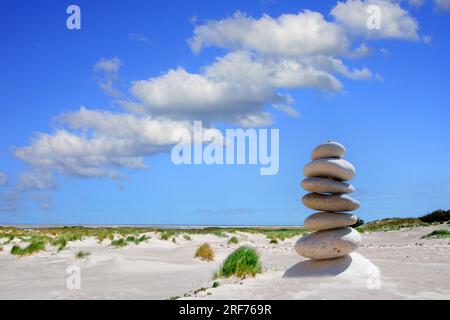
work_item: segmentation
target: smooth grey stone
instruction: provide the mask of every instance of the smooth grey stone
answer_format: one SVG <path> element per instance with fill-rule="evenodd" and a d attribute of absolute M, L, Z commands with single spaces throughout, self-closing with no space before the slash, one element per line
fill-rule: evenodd
<path fill-rule="evenodd" d="M 313 214 L 306 218 L 304 225 L 306 229 L 313 231 L 317 231 L 334 229 L 344 227 L 351 226 L 357 223 L 358 217 L 355 215 L 345 213 L 323 212 L 319 212 Z"/>
<path fill-rule="evenodd" d="M 336 142 L 329 141 L 320 145 L 313 150 L 311 157 L 312 160 L 314 160 L 326 158 L 343 158 L 343 155 L 344 157 L 346 151 L 345 147 L 341 144 Z"/>
<path fill-rule="evenodd" d="M 304 257 L 316 260 L 329 259 L 340 257 L 348 254 L 358 249 L 361 243 L 361 236 L 355 229 L 348 227 L 342 228 L 315 232 L 301 238 L 296 242 L 295 249 L 298 254 Z"/>
<path fill-rule="evenodd" d="M 301 182 L 301 186 L 306 190 L 310 192 L 325 193 L 335 193 L 346 194 L 354 192 L 355 188 L 351 185 L 347 183 L 326 178 L 313 177 L 311 178 L 306 178 Z"/>
<path fill-rule="evenodd" d="M 311 209 L 319 211 L 337 212 L 341 212 L 352 211 L 358 209 L 360 205 L 359 202 L 347 195 L 337 194 L 331 194 L 333 195 L 314 193 L 309 193 L 302 198 L 302 201 L 305 206 Z"/>
<path fill-rule="evenodd" d="M 318 177 L 333 178 L 339 180 L 351 180 L 355 175 L 355 169 L 353 165 L 349 162 L 343 159 L 334 159 L 329 158 L 325 159 L 321 159 L 312 161 L 305 166 L 303 171 L 306 177 Z"/>

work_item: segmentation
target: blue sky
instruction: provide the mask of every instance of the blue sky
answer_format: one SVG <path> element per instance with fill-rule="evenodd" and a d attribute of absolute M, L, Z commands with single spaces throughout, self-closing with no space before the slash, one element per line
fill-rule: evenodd
<path fill-rule="evenodd" d="M 358 191 L 353 196 L 362 203 L 358 213 L 365 220 L 397 216 L 417 216 L 439 208 L 450 209 L 450 171 L 448 167 L 450 132 L 450 94 L 448 87 L 450 44 L 447 32 L 450 28 L 449 1 L 398 1 L 376 0 L 343 2 L 337 11 L 335 1 L 293 1 L 271 0 L 249 1 L 47 1 L 33 2 L 17 0 L 0 10 L 0 25 L 2 44 L 0 64 L 0 92 L 2 99 L 0 110 L 0 223 L 115 224 L 300 224 L 311 211 L 300 205 L 302 170 L 315 146 L 329 138 L 343 143 L 348 151 L 346 157 L 357 168 L 357 177 L 352 182 Z M 220 129 L 249 126 L 280 129 L 280 170 L 276 176 L 260 176 L 258 166 L 175 166 L 170 160 L 169 128 L 176 123 L 187 127 L 192 120 L 202 120 L 212 127 Z M 356 18 L 353 22 L 349 14 L 370 4 L 381 6 L 381 29 L 372 32 Z M 81 30 L 67 30 L 66 9 L 72 3 L 81 8 Z M 244 80 L 237 71 L 245 63 L 265 71 L 261 75 L 248 72 Z M 286 103 L 289 112 L 282 112 L 271 107 L 274 101 Z M 283 66 L 300 66 L 295 75 Z M 158 128 L 145 135 L 144 128 Z M 123 148 L 117 147 L 119 141 L 126 141 Z M 223 67 L 218 61 L 231 62 Z"/>

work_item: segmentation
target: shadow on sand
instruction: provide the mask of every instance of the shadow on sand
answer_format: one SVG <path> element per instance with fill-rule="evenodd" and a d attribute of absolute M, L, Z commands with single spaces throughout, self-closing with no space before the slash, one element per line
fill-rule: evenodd
<path fill-rule="evenodd" d="M 349 255 L 337 258 L 326 260 L 308 260 L 302 261 L 296 264 L 291 267 L 283 274 L 283 278 L 295 278 L 318 277 L 336 276 L 347 270 L 350 266 L 352 262 L 352 257 Z"/>

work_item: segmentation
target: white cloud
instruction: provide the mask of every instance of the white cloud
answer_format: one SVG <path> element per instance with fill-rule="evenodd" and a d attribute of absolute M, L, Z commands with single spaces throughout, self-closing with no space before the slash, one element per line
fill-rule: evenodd
<path fill-rule="evenodd" d="M 264 14 L 259 20 L 238 12 L 231 17 L 216 21 L 211 21 L 195 28 L 194 35 L 188 42 L 194 52 L 199 52 L 203 47 L 216 46 L 235 50 L 239 49 L 253 50 L 263 55 L 290 57 L 297 57 L 318 54 L 343 54 L 347 52 L 350 43 L 342 29 L 338 26 L 325 20 L 321 13 L 306 10 L 297 14 L 284 14 L 276 19 Z"/>
<path fill-rule="evenodd" d="M 349 0 L 345 2 L 339 2 L 331 11 L 331 15 L 335 17 L 336 21 L 340 24 L 350 33 L 364 37 L 368 39 L 381 39 L 386 38 L 410 40 L 419 40 L 418 30 L 419 28 L 415 19 L 396 2 L 387 0 Z M 381 15 L 381 22 L 380 29 L 368 29 L 367 24 L 369 16 L 367 9 L 369 5 L 379 6 Z"/>
<path fill-rule="evenodd" d="M 93 69 L 96 77 L 97 82 L 101 89 L 107 94 L 113 97 L 117 98 L 122 97 L 122 93 L 114 87 L 115 82 L 118 77 L 118 70 L 122 67 L 123 63 L 119 58 L 116 57 L 111 59 L 104 59 L 104 58 L 100 60 L 95 64 Z"/>
<path fill-rule="evenodd" d="M 122 61 L 117 57 L 110 59 L 106 59 L 104 58 L 97 62 L 94 66 L 94 70 L 109 73 L 117 73 L 122 65 L 123 65 Z"/>
<path fill-rule="evenodd" d="M 299 88 L 312 88 L 325 91 L 338 92 L 342 90 L 342 84 L 333 74 L 338 74 L 356 80 L 370 78 L 372 73 L 366 68 L 360 70 L 347 68 L 341 60 L 323 56 L 306 57 L 297 59 L 260 57 L 245 51 L 236 51 L 217 59 L 215 63 L 204 68 L 201 73 L 190 73 L 182 68 L 171 70 L 161 76 L 134 82 L 130 92 L 141 102 L 129 105 L 131 110 L 146 114 L 169 117 L 177 119 L 192 119 L 210 121 L 219 121 L 246 126 L 256 126 L 267 125 L 271 123 L 271 118 L 267 111 L 268 106 L 277 106 L 276 110 L 287 111 L 289 115 L 293 114 L 291 106 L 293 102 L 288 96 L 279 92 L 280 89 Z"/>
<path fill-rule="evenodd" d="M 33 190 L 38 190 L 51 189 L 55 187 L 55 182 L 51 173 L 43 171 L 35 170 L 37 171 L 25 171 L 20 174 L 16 185 L 16 189 L 21 192 Z"/>
<path fill-rule="evenodd" d="M 5 174 L 2 172 L 0 172 L 0 187 L 5 185 L 7 183 L 7 179 L 6 174 Z"/>
<path fill-rule="evenodd" d="M 79 111 L 64 114 L 56 118 L 63 124 L 67 124 L 68 128 L 60 128 L 52 134 L 40 133 L 32 140 L 29 146 L 21 148 L 15 150 L 15 156 L 33 167 L 46 171 L 55 171 L 63 175 L 81 177 L 94 177 L 103 176 L 117 179 L 122 177 L 118 169 L 125 168 L 137 170 L 146 168 L 144 157 L 169 151 L 169 147 L 176 143 L 171 140 L 173 130 L 180 128 L 192 131 L 192 125 L 188 122 L 179 122 L 167 120 L 155 120 L 146 116 L 140 117 L 129 114 L 89 110 L 82 107 Z"/>
<path fill-rule="evenodd" d="M 434 0 L 434 4 L 435 10 L 440 11 L 450 11 L 450 0 Z"/>

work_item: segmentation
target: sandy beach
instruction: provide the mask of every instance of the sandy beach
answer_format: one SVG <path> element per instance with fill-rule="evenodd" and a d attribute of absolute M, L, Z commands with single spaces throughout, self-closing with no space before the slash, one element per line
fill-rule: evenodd
<path fill-rule="evenodd" d="M 193 235 L 191 241 L 178 236 L 176 242 L 160 240 L 157 234 L 148 234 L 152 239 L 138 245 L 131 244 L 123 248 L 113 248 L 106 242 L 101 244 L 93 238 L 72 242 L 59 253 L 53 247 L 30 256 L 19 257 L 9 254 L 13 243 L 5 245 L 0 253 L 0 299 L 173 299 L 177 298 L 192 299 L 450 299 L 450 239 L 420 239 L 424 235 L 436 229 L 449 229 L 449 225 L 421 227 L 396 231 L 363 233 L 363 245 L 357 252 L 372 262 L 379 270 L 379 278 L 375 287 L 352 282 L 352 274 L 318 277 L 287 278 L 283 276 L 288 269 L 305 259 L 296 254 L 293 247 L 297 238 L 288 239 L 275 244 L 269 244 L 269 240 L 264 235 L 239 232 L 235 234 L 239 239 L 239 245 L 227 243 L 227 238 L 210 235 Z M 213 276 L 227 256 L 242 244 L 256 248 L 261 257 L 263 272 L 254 278 L 238 279 L 218 279 L 219 287 L 213 288 Z M 204 242 L 208 242 L 215 251 L 215 259 L 211 262 L 205 262 L 194 258 L 195 249 Z M 81 289 L 69 290 L 66 283 L 70 275 L 66 272 L 70 266 L 78 266 L 80 271 Z M 75 254 L 81 250 L 90 253 L 85 259 L 76 259 Z"/>

